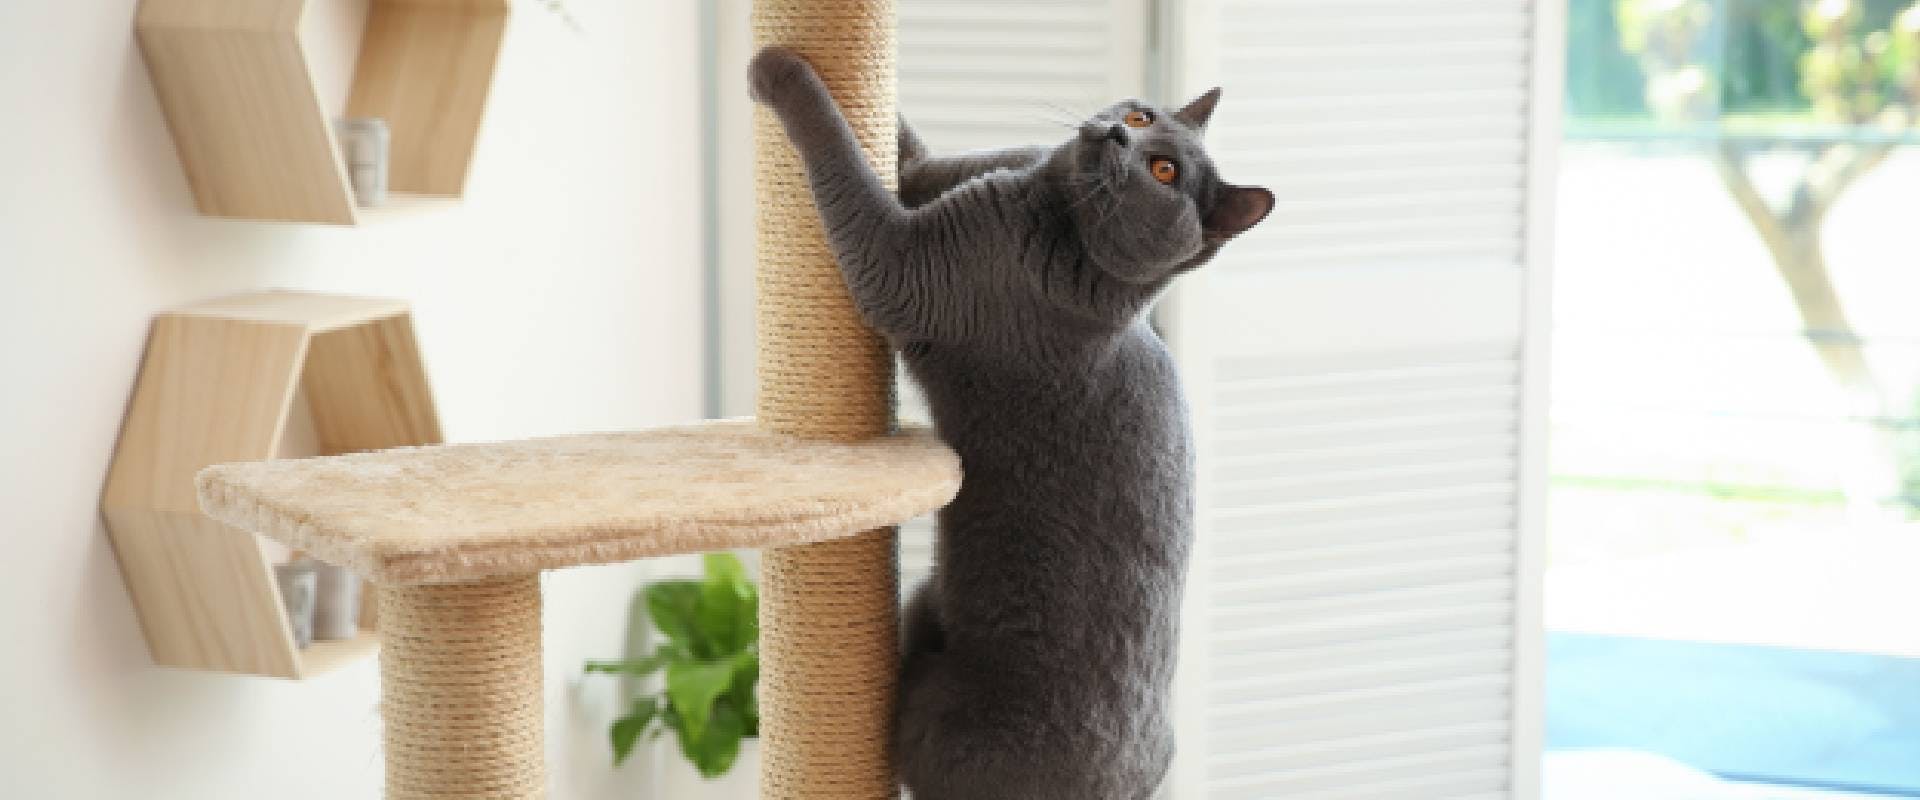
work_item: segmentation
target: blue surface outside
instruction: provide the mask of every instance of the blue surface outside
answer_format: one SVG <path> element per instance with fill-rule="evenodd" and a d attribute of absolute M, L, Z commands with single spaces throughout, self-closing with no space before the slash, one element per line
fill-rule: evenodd
<path fill-rule="evenodd" d="M 1550 632 L 1546 678 L 1547 748 L 1628 748 L 1661 754 L 1729 779 L 1845 789 L 1920 798 L 1920 659 L 1776 648 Z"/>

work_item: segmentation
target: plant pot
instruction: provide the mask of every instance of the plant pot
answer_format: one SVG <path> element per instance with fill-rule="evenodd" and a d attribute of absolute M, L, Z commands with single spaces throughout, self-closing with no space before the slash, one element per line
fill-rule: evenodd
<path fill-rule="evenodd" d="M 760 749 L 756 738 L 743 739 L 738 757 L 730 770 L 716 779 L 706 780 L 680 751 L 671 734 L 667 733 L 655 749 L 658 760 L 656 773 L 658 790 L 653 796 L 665 800 L 757 800 L 759 793 Z"/>

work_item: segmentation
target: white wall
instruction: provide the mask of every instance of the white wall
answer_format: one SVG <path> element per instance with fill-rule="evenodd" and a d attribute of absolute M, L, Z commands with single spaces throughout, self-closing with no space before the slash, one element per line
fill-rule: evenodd
<path fill-rule="evenodd" d="M 466 201 L 456 209 L 355 230 L 242 223 L 196 217 L 130 30 L 136 0 L 0 5 L 0 510 L 0 795 L 24 798 L 365 798 L 379 795 L 375 669 L 372 661 L 303 684 L 152 668 L 97 511 L 98 496 L 153 312 L 208 297 L 268 286 L 409 297 L 448 437 L 466 441 L 650 425 L 694 418 L 700 413 L 698 41 L 694 1 L 569 0 L 585 31 L 576 33 L 530 2 L 516 10 Z M 556 798 L 636 797 L 644 767 L 610 770 L 603 731 L 613 711 L 614 687 L 577 681 L 580 660 L 619 653 L 637 566 L 574 570 L 547 578 L 549 755 Z"/>

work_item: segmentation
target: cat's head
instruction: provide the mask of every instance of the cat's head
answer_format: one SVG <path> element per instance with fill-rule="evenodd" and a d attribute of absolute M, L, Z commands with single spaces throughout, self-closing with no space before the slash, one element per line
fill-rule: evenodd
<path fill-rule="evenodd" d="M 1092 260 L 1115 278 L 1131 283 L 1152 284 L 1198 264 L 1199 256 L 1252 227 L 1271 211 L 1275 198 L 1266 188 L 1236 186 L 1221 179 L 1205 150 L 1201 137 L 1221 94 L 1217 87 L 1171 113 L 1141 101 L 1125 100 L 1108 107 L 1080 125 L 1076 136 L 1059 150 L 1056 175 L 1083 243 Z"/>

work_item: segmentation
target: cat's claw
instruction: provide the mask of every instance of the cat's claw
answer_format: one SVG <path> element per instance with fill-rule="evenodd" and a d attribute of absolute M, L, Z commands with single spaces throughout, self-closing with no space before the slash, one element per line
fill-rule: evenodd
<path fill-rule="evenodd" d="M 776 45 L 764 48 L 753 58 L 749 66 L 749 86 L 751 99 L 764 104 L 773 105 L 786 95 L 795 83 L 806 80 L 813 72 L 811 65 L 796 50 Z"/>

